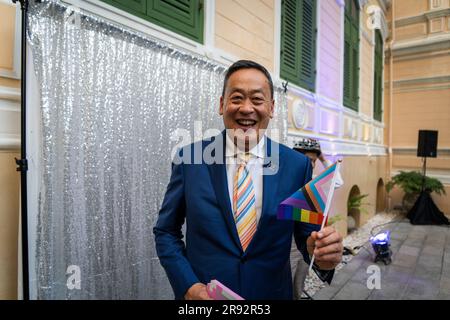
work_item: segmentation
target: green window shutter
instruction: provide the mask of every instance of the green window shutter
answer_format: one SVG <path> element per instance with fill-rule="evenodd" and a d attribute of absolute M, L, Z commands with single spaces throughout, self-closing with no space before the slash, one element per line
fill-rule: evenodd
<path fill-rule="evenodd" d="M 103 2 L 105 2 L 109 3 L 122 9 L 126 11 L 131 11 L 138 12 L 142 14 L 146 14 L 147 8 L 147 0 L 111 0 L 107 1 L 107 0 Z"/>
<path fill-rule="evenodd" d="M 281 21 L 281 48 L 280 59 L 281 67 L 280 65 L 281 77 L 295 84 L 299 84 L 300 64 L 300 48 L 298 44 L 300 43 L 300 29 L 299 27 L 300 23 L 299 18 L 300 6 L 298 1 L 294 0 L 282 0 Z"/>
<path fill-rule="evenodd" d="M 203 0 L 102 0 L 102 1 L 117 7 L 132 14 L 156 24 L 198 42 L 203 43 L 203 35 L 204 15 Z"/>
<path fill-rule="evenodd" d="M 315 91 L 316 65 L 316 0 L 305 0 L 301 1 L 293 0 L 282 0 L 281 25 L 281 46 L 280 65 L 281 77 L 293 83 L 311 91 Z"/>
<path fill-rule="evenodd" d="M 348 107 L 352 105 L 352 97 L 353 75 L 351 65 L 353 59 L 352 58 L 353 53 L 351 49 L 352 48 L 351 43 L 351 31 L 350 22 L 347 20 L 349 19 L 346 15 L 345 19 L 344 46 L 344 105 Z"/>
<path fill-rule="evenodd" d="M 360 72 L 359 65 L 359 28 L 352 25 L 352 52 L 353 50 L 352 59 L 353 57 L 352 66 L 353 76 L 352 81 L 353 79 L 352 91 L 353 89 L 352 96 L 352 103 L 354 110 L 358 110 L 359 94 L 359 70 Z"/>
<path fill-rule="evenodd" d="M 202 43 L 203 41 L 203 0 L 148 0 L 147 13 L 148 16 L 154 19 L 162 25 L 175 32 Z"/>
<path fill-rule="evenodd" d="M 382 90 L 383 78 L 382 79 L 383 71 L 383 41 L 381 33 L 379 30 L 376 30 L 375 39 L 375 55 L 374 78 L 374 119 L 381 121 L 382 119 L 382 104 L 383 94 Z"/>
<path fill-rule="evenodd" d="M 345 106 L 356 111 L 358 110 L 359 100 L 359 32 L 359 11 L 357 3 L 353 0 L 346 0 L 345 14 L 344 33 L 344 102 L 343 100 Z"/>
<path fill-rule="evenodd" d="M 316 65 L 316 0 L 301 0 L 302 9 L 301 30 L 301 52 L 300 56 L 301 64 L 301 69 L 300 80 L 303 87 L 311 91 L 315 91 Z"/>

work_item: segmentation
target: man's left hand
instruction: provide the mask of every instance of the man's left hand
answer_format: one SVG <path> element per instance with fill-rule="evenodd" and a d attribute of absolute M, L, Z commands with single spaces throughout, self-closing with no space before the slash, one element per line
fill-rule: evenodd
<path fill-rule="evenodd" d="M 332 270 L 341 262 L 343 249 L 342 236 L 332 227 L 324 227 L 321 231 L 317 232 L 312 232 L 310 237 L 308 237 L 307 242 L 307 248 L 310 256 L 314 255 L 315 257 L 314 262 L 319 269 L 324 270 Z"/>

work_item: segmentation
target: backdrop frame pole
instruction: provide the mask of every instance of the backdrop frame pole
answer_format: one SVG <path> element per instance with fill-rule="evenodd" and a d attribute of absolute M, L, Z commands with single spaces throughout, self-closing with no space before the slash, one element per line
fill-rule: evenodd
<path fill-rule="evenodd" d="M 20 171 L 21 175 L 21 222 L 22 268 L 22 278 L 23 300 L 29 300 L 29 270 L 28 247 L 28 227 L 27 204 L 27 179 L 28 163 L 26 149 L 26 78 L 27 74 L 26 63 L 27 59 L 26 34 L 27 26 L 28 0 L 12 0 L 13 3 L 20 2 L 22 22 L 21 23 L 21 122 L 21 159 L 16 159 L 17 171 Z"/>

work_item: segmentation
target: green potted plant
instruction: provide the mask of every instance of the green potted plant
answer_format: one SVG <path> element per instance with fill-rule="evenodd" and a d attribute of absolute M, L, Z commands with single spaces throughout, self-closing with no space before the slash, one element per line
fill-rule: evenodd
<path fill-rule="evenodd" d="M 355 229 L 356 227 L 360 225 L 360 214 L 364 214 L 368 213 L 368 210 L 364 207 L 371 204 L 367 203 L 362 202 L 367 196 L 368 198 L 368 194 L 358 194 L 350 197 L 349 198 L 347 204 L 347 209 L 348 215 L 347 219 L 348 229 L 351 230 Z"/>
<path fill-rule="evenodd" d="M 371 205 L 368 203 L 363 203 L 363 199 L 369 196 L 367 195 L 369 194 L 364 194 L 360 195 L 356 195 L 348 199 L 347 207 L 348 211 L 349 212 L 360 211 L 358 212 L 366 213 L 368 212 L 366 208 L 362 207 L 364 206 Z"/>
<path fill-rule="evenodd" d="M 443 184 L 439 180 L 435 178 L 429 177 L 425 177 L 425 181 L 423 176 L 420 172 L 414 171 L 401 171 L 393 177 L 386 185 L 386 191 L 389 193 L 396 186 L 403 190 L 404 194 L 402 201 L 402 206 L 404 211 L 408 212 L 412 207 L 417 199 L 419 195 L 422 190 L 422 185 L 424 181 L 424 190 L 428 192 L 435 192 L 439 195 L 446 194 Z"/>
<path fill-rule="evenodd" d="M 354 229 L 357 222 L 354 217 L 357 217 L 357 213 L 360 212 L 364 214 L 368 213 L 367 209 L 364 207 L 370 204 L 362 202 L 369 194 L 364 194 L 362 195 L 356 195 L 349 198 L 347 204 L 347 209 L 348 213 L 347 216 L 349 217 L 347 223 L 350 224 L 350 229 Z M 333 225 L 340 221 L 344 219 L 344 214 L 336 214 L 328 219 L 328 225 Z"/>

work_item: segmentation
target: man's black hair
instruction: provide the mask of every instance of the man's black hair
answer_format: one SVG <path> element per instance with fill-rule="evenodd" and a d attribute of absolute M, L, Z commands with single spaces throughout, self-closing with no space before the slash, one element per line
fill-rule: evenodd
<path fill-rule="evenodd" d="M 273 99 L 274 95 L 274 91 L 272 79 L 270 74 L 265 67 L 253 61 L 247 60 L 239 60 L 231 65 L 226 72 L 224 82 L 223 88 L 222 95 L 224 98 L 226 86 L 230 76 L 235 72 L 242 69 L 256 69 L 262 72 L 266 77 L 269 83 L 271 95 L 271 99 Z"/>

